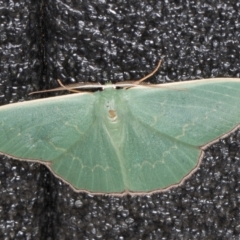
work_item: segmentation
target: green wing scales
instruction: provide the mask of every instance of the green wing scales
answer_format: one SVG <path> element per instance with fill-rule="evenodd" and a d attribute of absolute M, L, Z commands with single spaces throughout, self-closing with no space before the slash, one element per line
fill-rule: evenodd
<path fill-rule="evenodd" d="M 145 193 L 165 189 L 178 184 L 195 169 L 200 162 L 204 146 L 231 131 L 240 124 L 240 79 L 207 79 L 203 80 L 160 85 L 153 87 L 146 87 L 140 86 L 127 89 L 119 89 L 109 88 L 92 94 L 82 93 L 6 105 L 0 108 L 0 152 L 13 158 L 40 162 L 46 165 L 57 176 L 69 184 L 77 191 L 86 191 L 94 193 Z"/>

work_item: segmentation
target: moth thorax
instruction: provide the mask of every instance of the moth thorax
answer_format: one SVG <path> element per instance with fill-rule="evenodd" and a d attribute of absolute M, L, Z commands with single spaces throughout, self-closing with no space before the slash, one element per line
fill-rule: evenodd
<path fill-rule="evenodd" d="M 108 117 L 111 122 L 112 122 L 116 121 L 117 117 L 117 114 L 116 107 L 113 100 L 112 101 L 108 101 L 105 106 L 106 106 L 107 112 Z"/>
<path fill-rule="evenodd" d="M 109 112 L 109 117 L 114 120 L 115 118 L 116 120 L 117 115 L 115 111 L 116 110 L 111 109 L 107 112 Z"/>

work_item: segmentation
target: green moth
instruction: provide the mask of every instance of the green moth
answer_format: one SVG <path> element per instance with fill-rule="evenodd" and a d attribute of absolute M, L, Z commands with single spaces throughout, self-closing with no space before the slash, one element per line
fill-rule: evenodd
<path fill-rule="evenodd" d="M 102 86 L 103 91 L 97 91 L 93 93 L 85 92 L 7 105 L 0 107 L 0 150 L 1 154 L 17 159 L 43 163 L 58 177 L 68 184 L 76 191 L 85 191 L 93 193 L 112 194 L 141 194 L 168 189 L 179 184 L 196 170 L 202 159 L 204 150 L 208 145 L 239 127 L 240 119 L 240 79 L 226 78 L 217 78 L 201 80 L 171 83 L 162 85 L 138 85 L 142 80 L 134 83 Z M 80 90 L 90 86 L 81 86 Z M 121 89 L 115 89 L 116 85 Z"/>

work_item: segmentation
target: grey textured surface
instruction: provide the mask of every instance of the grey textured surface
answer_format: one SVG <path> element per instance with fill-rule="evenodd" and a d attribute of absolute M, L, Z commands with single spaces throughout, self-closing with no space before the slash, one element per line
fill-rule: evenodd
<path fill-rule="evenodd" d="M 42 9 L 39 1 L 2 1 L 0 3 L 0 96 L 1 104 L 34 98 L 49 96 L 45 95 L 30 97 L 26 95 L 34 89 L 44 89 L 57 86 L 56 79 L 60 78 L 64 83 L 83 81 L 101 82 L 137 79 L 152 71 L 158 60 L 165 56 L 161 70 L 149 80 L 154 83 L 213 77 L 240 77 L 240 60 L 239 53 L 240 19 L 239 14 L 240 4 L 235 1 L 213 1 L 201 0 L 196 3 L 187 1 L 117 1 L 75 1 L 45 0 Z M 233 135 L 215 144 L 208 149 L 199 170 L 183 185 L 168 192 L 139 197 L 124 197 L 94 196 L 76 193 L 66 185 L 54 177 L 45 167 L 38 164 L 22 162 L 1 157 L 0 164 L 0 239 L 215 239 L 240 239 L 240 190 L 239 186 L 240 176 L 240 131 L 236 131 Z"/>

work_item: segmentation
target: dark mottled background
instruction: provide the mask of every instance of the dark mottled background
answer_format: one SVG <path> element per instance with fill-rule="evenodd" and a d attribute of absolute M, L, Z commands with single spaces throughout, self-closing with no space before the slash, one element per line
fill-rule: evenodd
<path fill-rule="evenodd" d="M 227 0 L 202 0 L 198 1 L 170 0 L 150 0 L 146 1 L 128 0 L 115 1 L 111 0 L 0 0 L 0 103 L 3 104 L 49 96 L 48 94 L 28 96 L 29 91 L 57 87 L 56 79 L 60 78 L 65 84 L 80 81 L 101 82 L 137 79 L 152 71 L 159 59 L 165 58 L 162 67 L 150 81 L 156 83 L 214 77 L 240 77 L 240 2 Z M 147 196 L 129 197 L 94 196 L 83 193 L 75 193 L 70 187 L 54 177 L 45 167 L 39 164 L 22 162 L 2 157 L 0 161 L 0 238 L 5 240 L 14 239 L 117 239 L 121 240 L 126 239 L 240 239 L 240 130 L 209 148 L 199 169 L 184 185 L 167 192 Z"/>

